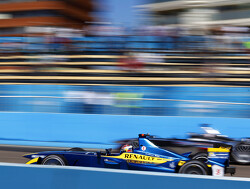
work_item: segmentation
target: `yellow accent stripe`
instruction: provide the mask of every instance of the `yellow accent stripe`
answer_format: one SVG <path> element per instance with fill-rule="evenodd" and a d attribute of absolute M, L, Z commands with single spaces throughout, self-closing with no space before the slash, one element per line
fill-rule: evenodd
<path fill-rule="evenodd" d="M 37 162 L 39 158 L 35 158 L 31 160 L 26 163 L 27 164 L 32 164 Z"/>
<path fill-rule="evenodd" d="M 208 148 L 207 151 L 210 152 L 230 152 L 230 149 L 224 148 Z"/>
<path fill-rule="evenodd" d="M 105 156 L 103 157 L 114 158 L 128 160 L 137 161 L 146 162 L 144 163 L 148 162 L 156 164 L 160 164 L 165 163 L 169 161 L 173 161 L 173 159 L 169 159 L 156 157 L 143 155 L 139 154 L 131 153 L 123 153 L 119 156 Z"/>
<path fill-rule="evenodd" d="M 181 166 L 185 164 L 187 162 L 183 161 L 179 161 L 178 166 Z"/>

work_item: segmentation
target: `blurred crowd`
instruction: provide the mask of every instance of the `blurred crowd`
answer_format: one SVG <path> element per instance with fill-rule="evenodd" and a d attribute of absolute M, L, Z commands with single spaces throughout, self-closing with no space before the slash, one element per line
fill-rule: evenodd
<path fill-rule="evenodd" d="M 72 30 L 64 32 L 56 30 L 50 30 L 42 36 L 28 35 L 25 37 L 0 37 L 0 54 L 13 53 L 39 53 L 43 52 L 58 53 L 84 53 L 85 51 L 100 52 L 100 51 L 119 52 L 137 51 L 142 52 L 157 52 L 182 51 L 186 52 L 193 51 L 205 52 L 209 51 L 214 52 L 218 51 L 225 52 L 248 53 L 250 46 L 250 30 L 246 27 L 219 27 L 203 30 L 163 26 L 150 26 L 131 29 L 127 29 L 122 27 L 100 26 L 91 26 L 83 30 Z"/>
<path fill-rule="evenodd" d="M 84 30 L 61 30 L 57 28 L 51 28 L 46 31 L 44 35 L 35 35 L 35 33 L 20 37 L 0 37 L 0 61 L 6 63 L 5 57 L 9 55 L 26 55 L 19 59 L 14 59 L 8 60 L 13 62 L 11 69 L 21 69 L 25 68 L 29 69 L 37 74 L 42 69 L 42 75 L 47 74 L 45 69 L 63 69 L 63 71 L 59 70 L 61 76 L 66 76 L 73 75 L 69 71 L 75 72 L 80 76 L 88 74 L 87 71 L 91 70 L 91 76 L 104 76 L 99 73 L 105 73 L 107 77 L 120 76 L 165 77 L 180 77 L 195 78 L 200 77 L 200 79 L 196 80 L 199 84 L 206 82 L 202 77 L 213 77 L 222 76 L 235 77 L 235 73 L 238 78 L 247 76 L 249 70 L 250 36 L 250 29 L 246 27 L 230 27 L 226 26 L 207 29 L 199 29 L 181 28 L 165 26 L 151 26 L 129 29 L 121 27 L 101 26 L 90 26 Z M 80 55 L 92 55 L 91 59 Z M 21 65 L 20 61 L 30 63 L 25 65 Z M 58 72 L 50 73 L 55 76 Z M 116 80 L 117 84 L 123 83 Z M 4 69 L 3 65 L 1 65 L 0 69 Z M 171 76 L 165 74 L 169 74 L 173 71 Z M 96 72 L 97 69 L 102 72 Z M 137 73 L 141 75 L 132 75 Z M 145 84 L 151 84 L 150 81 Z M 244 85 L 248 84 L 246 80 Z"/>

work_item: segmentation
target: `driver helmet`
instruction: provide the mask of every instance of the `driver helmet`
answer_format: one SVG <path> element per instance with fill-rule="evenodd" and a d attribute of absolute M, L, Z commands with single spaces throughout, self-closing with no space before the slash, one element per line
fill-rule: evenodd
<path fill-rule="evenodd" d="M 124 152 L 132 152 L 133 148 L 133 146 L 131 145 L 126 144 L 122 146 L 120 151 L 121 153 Z"/>

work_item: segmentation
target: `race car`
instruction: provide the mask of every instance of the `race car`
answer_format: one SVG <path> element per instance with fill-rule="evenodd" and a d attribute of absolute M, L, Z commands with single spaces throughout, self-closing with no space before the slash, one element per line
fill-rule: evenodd
<path fill-rule="evenodd" d="M 202 142 L 206 145 L 206 143 L 212 144 L 215 145 L 230 145 L 232 148 L 230 156 L 230 161 L 235 163 L 244 164 L 249 164 L 250 162 L 250 139 L 248 138 L 243 138 L 240 140 L 232 139 L 225 135 L 223 135 L 217 130 L 213 128 L 206 124 L 204 125 L 205 124 L 201 125 L 201 130 L 202 128 L 204 132 L 203 134 L 191 133 L 189 135 L 188 141 L 198 144 Z"/>
<path fill-rule="evenodd" d="M 151 136 L 150 141 L 156 145 L 162 148 L 171 150 L 180 153 L 182 153 L 188 150 L 192 151 L 191 157 L 194 159 L 200 159 L 206 160 L 208 155 L 207 150 L 208 148 L 219 147 L 217 146 L 231 147 L 230 162 L 234 163 L 245 164 L 250 164 L 250 138 L 242 138 L 241 140 L 237 140 L 230 138 L 226 135 L 222 135 L 219 131 L 213 128 L 208 124 L 201 124 L 200 127 L 203 131 L 201 134 L 197 133 L 189 133 L 187 139 L 169 138 L 159 138 L 155 136 Z M 136 145 L 136 139 L 124 139 L 126 140 L 115 141 L 121 145 L 117 148 L 119 149 L 123 144 L 131 144 Z"/>
<path fill-rule="evenodd" d="M 192 152 L 188 152 L 183 154 L 178 154 L 168 150 L 159 148 L 147 139 L 151 137 L 145 134 L 140 134 L 138 138 L 138 148 L 130 145 L 125 145 L 119 153 L 111 153 L 110 149 L 106 149 L 106 153 L 96 152 L 88 152 L 84 151 L 79 148 L 75 148 L 65 151 L 52 151 L 42 152 L 25 155 L 23 156 L 30 159 L 32 159 L 26 163 L 29 164 L 56 165 L 65 166 L 81 166 L 88 167 L 109 168 L 131 170 L 153 171 L 173 173 L 193 174 L 202 175 L 207 175 L 222 176 L 226 173 L 235 174 L 235 167 L 229 167 L 229 157 L 230 149 L 221 147 L 219 148 L 209 148 L 208 150 L 209 156 L 206 162 L 198 160 L 192 160 L 189 156 Z"/>

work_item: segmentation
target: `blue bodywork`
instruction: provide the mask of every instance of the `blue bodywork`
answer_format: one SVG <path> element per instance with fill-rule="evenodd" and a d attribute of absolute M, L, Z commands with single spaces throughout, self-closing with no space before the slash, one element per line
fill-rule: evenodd
<path fill-rule="evenodd" d="M 52 151 L 42 152 L 31 154 L 23 156 L 30 159 L 36 159 L 36 161 L 31 160 L 29 164 L 41 164 L 43 159 L 50 155 L 58 155 L 62 157 L 66 160 L 66 165 L 73 166 L 95 167 L 102 168 L 112 168 L 130 170 L 135 170 L 168 172 L 173 173 L 178 171 L 182 165 L 191 160 L 189 157 L 190 153 L 178 154 L 165 149 L 162 149 L 150 142 L 145 135 L 139 135 L 138 142 L 140 147 L 133 149 L 133 152 L 129 152 L 117 153 L 114 154 L 110 153 L 102 154 L 99 152 L 73 151 Z M 219 152 L 219 157 L 215 154 L 218 152 L 213 152 L 206 163 L 205 163 L 210 170 L 213 165 L 217 165 L 224 168 L 228 166 L 229 153 Z"/>

